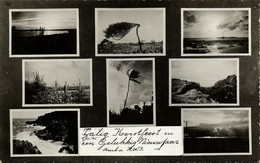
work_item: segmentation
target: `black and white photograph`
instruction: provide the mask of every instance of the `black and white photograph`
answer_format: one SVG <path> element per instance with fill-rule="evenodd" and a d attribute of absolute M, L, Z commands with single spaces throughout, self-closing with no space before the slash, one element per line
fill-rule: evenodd
<path fill-rule="evenodd" d="M 182 108 L 182 124 L 184 132 L 184 155 L 251 155 L 251 148 L 252 144 L 251 139 L 251 108 L 195 108 Z"/>
<path fill-rule="evenodd" d="M 251 12 L 251 8 L 186 8 L 181 9 L 182 18 L 181 22 L 182 38 L 182 56 L 236 56 L 251 55 L 251 17 L 250 19 Z"/>
<path fill-rule="evenodd" d="M 69 9 L 10 9 L 9 12 L 9 54 L 10 57 L 43 57 L 72 56 L 79 57 L 79 26 L 78 9 L 67 8 Z"/>
<path fill-rule="evenodd" d="M 120 126 L 124 125 L 126 126 L 155 125 L 155 82 L 154 59 L 149 58 L 145 59 L 140 58 L 138 59 L 107 59 L 107 116 L 108 114 L 107 122 L 107 126 Z"/>
<path fill-rule="evenodd" d="M 165 56 L 165 8 L 95 8 L 95 21 L 96 43 L 96 56 Z"/>
<path fill-rule="evenodd" d="M 92 106 L 92 59 L 53 59 L 51 60 L 43 59 L 41 60 L 23 60 L 23 106 L 30 106 L 34 107 L 45 106 Z"/>
<path fill-rule="evenodd" d="M 185 106 L 204 105 L 208 106 L 211 105 L 215 106 L 222 105 L 239 105 L 239 60 L 235 58 L 228 58 L 226 59 L 217 58 L 213 59 L 169 59 L 169 106 Z"/>
<path fill-rule="evenodd" d="M 11 157 L 21 157 L 44 156 L 71 156 L 79 154 L 78 145 L 79 116 L 79 109 L 10 109 L 10 131 Z"/>

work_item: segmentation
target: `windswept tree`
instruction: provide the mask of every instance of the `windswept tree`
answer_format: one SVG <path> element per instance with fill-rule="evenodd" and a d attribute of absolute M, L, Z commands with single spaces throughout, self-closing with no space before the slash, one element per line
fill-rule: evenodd
<path fill-rule="evenodd" d="M 129 69 L 127 72 L 127 74 L 129 78 L 128 83 L 128 87 L 126 97 L 124 104 L 124 110 L 126 106 L 126 105 L 129 92 L 130 82 L 131 81 L 133 81 L 139 84 L 142 84 L 140 82 L 136 80 L 136 79 L 140 77 L 140 72 L 133 69 Z"/>
<path fill-rule="evenodd" d="M 119 22 L 121 23 L 117 23 L 109 25 L 107 29 L 103 31 L 105 35 L 105 36 L 107 39 L 111 38 L 115 40 L 119 40 L 123 38 L 123 37 L 129 33 L 132 28 L 136 27 L 136 33 L 140 50 L 141 54 L 142 52 L 142 44 L 139 37 L 138 30 L 140 26 L 140 24 L 133 23 L 127 22 Z"/>

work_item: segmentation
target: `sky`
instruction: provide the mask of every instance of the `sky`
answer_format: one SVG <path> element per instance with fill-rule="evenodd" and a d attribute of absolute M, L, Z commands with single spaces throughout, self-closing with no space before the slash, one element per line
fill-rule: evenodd
<path fill-rule="evenodd" d="M 163 41 L 164 37 L 165 28 L 164 25 L 164 21 L 163 10 L 160 9 L 156 10 L 146 10 L 148 9 L 140 10 L 118 10 L 114 9 L 116 10 L 105 10 L 98 11 L 97 43 L 100 43 L 105 37 L 103 31 L 107 29 L 108 26 L 115 23 L 126 22 L 134 23 L 139 24 L 141 25 L 138 30 L 138 35 L 139 33 L 140 40 L 144 40 L 148 42 L 152 40 L 159 41 Z M 138 42 L 136 34 L 136 27 L 134 27 L 129 33 L 120 40 L 118 41 L 111 39 L 111 41 L 113 41 L 117 43 L 130 43 L 130 42 L 134 43 Z"/>
<path fill-rule="evenodd" d="M 171 63 L 171 78 L 173 78 L 195 82 L 200 83 L 201 86 L 208 87 L 212 86 L 218 81 L 227 78 L 227 76 L 235 74 L 236 76 L 237 74 L 237 62 L 236 60 L 208 59 L 187 59 L 185 60 L 172 60 Z"/>
<path fill-rule="evenodd" d="M 57 9 L 53 10 L 47 10 L 43 11 L 39 10 L 33 11 L 13 11 L 12 14 L 12 26 L 14 26 L 19 30 L 25 30 L 38 29 L 41 27 L 40 26 L 45 28 L 46 30 L 49 29 L 76 29 L 76 23 L 77 19 L 76 10 L 72 11 L 73 10 L 60 10 Z"/>
<path fill-rule="evenodd" d="M 188 126 L 198 126 L 207 124 L 223 126 L 231 126 L 229 125 L 237 126 L 241 126 L 247 124 L 248 126 L 249 118 L 249 111 L 247 110 L 220 109 L 212 109 L 214 110 L 208 109 L 199 109 L 201 110 L 195 109 L 184 109 L 182 114 L 183 116 L 183 120 L 181 121 L 188 121 Z"/>
<path fill-rule="evenodd" d="M 44 76 L 44 81 L 47 85 L 48 86 L 54 86 L 54 82 L 58 79 L 58 83 L 60 86 L 64 86 L 65 82 L 71 86 L 75 85 L 79 83 L 79 77 L 83 85 L 85 82 L 85 86 L 89 86 L 90 84 L 90 76 L 91 70 L 90 65 L 90 61 L 82 60 L 75 61 L 69 60 L 60 60 L 58 61 L 26 61 L 25 64 L 25 80 L 33 81 L 34 77 L 33 73 L 38 72 L 41 77 Z"/>
<path fill-rule="evenodd" d="M 147 105 L 151 104 L 152 100 L 153 92 L 153 82 L 152 61 L 142 61 L 138 60 L 132 61 L 117 61 L 113 60 L 115 61 L 109 61 L 108 66 L 108 75 L 109 73 L 108 80 L 109 106 L 109 110 L 118 113 L 120 112 L 119 109 L 123 109 L 124 102 L 126 97 L 128 82 L 127 70 L 132 69 L 139 71 L 141 76 L 137 79 L 136 80 L 142 83 L 138 84 L 132 81 L 130 81 L 130 87 L 129 94 L 126 106 L 132 108 L 136 105 L 143 106 L 143 101 Z"/>
<path fill-rule="evenodd" d="M 202 11 L 196 10 L 189 10 L 183 12 L 183 33 L 184 38 L 202 38 L 227 37 L 248 37 L 248 11 L 244 10 L 200 10 Z"/>
<path fill-rule="evenodd" d="M 53 112 L 55 110 L 51 109 L 40 109 L 26 110 L 22 109 L 24 110 L 13 110 L 12 113 L 12 118 L 33 118 L 31 119 L 35 118 L 35 119 L 39 117 L 37 116 L 41 116 L 47 113 Z"/>

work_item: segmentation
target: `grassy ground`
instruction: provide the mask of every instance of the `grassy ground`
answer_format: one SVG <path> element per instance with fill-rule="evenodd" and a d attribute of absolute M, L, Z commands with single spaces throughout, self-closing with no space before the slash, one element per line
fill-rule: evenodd
<path fill-rule="evenodd" d="M 142 46 L 142 52 L 141 52 L 138 44 L 136 43 L 124 43 L 112 44 L 102 45 L 98 45 L 98 54 L 138 54 L 142 53 L 147 54 L 162 54 L 163 52 L 163 42 L 157 42 L 153 43 L 143 43 Z"/>

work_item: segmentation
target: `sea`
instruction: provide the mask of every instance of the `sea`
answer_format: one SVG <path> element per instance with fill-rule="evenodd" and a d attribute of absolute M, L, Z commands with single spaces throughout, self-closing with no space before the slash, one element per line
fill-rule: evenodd
<path fill-rule="evenodd" d="M 20 37 L 26 37 L 33 36 L 37 36 L 39 35 L 39 31 L 35 31 L 27 30 L 29 31 L 23 30 L 25 31 L 20 30 L 22 31 L 17 30 L 17 35 Z M 46 31 L 48 30 L 44 31 L 44 35 L 48 35 L 61 34 L 66 34 L 69 32 L 67 31 Z"/>
<path fill-rule="evenodd" d="M 184 54 L 193 54 L 212 53 L 217 53 L 219 54 L 224 53 L 222 54 L 229 53 L 248 53 L 249 51 L 248 42 L 248 38 L 246 37 L 219 37 L 217 38 L 184 38 Z"/>
<path fill-rule="evenodd" d="M 33 121 L 37 119 L 13 119 L 13 139 L 20 140 L 28 141 L 34 145 L 32 146 L 37 146 L 37 147 L 41 152 L 44 155 L 64 155 L 64 153 L 60 153 L 58 152 L 62 147 L 63 142 L 61 141 L 43 140 L 39 139 L 35 134 L 37 131 L 45 129 L 45 126 L 35 126 L 26 124 L 27 121 Z"/>

